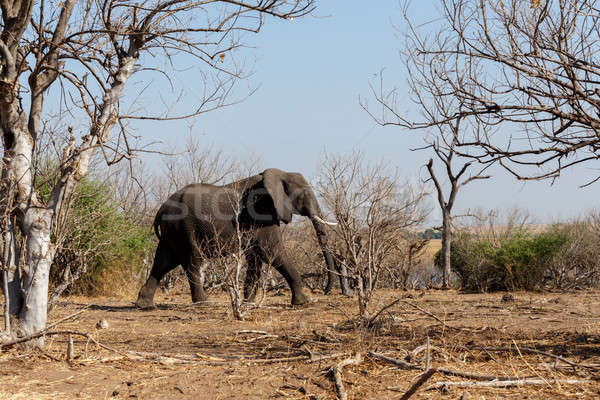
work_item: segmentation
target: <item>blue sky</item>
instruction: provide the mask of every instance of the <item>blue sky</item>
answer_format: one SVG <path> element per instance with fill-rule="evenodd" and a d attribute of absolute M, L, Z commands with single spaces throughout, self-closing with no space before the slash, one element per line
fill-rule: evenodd
<path fill-rule="evenodd" d="M 423 166 L 430 156 L 426 151 L 414 152 L 409 150 L 422 144 L 422 134 L 393 127 L 380 128 L 359 105 L 358 96 L 366 98 L 374 106 L 368 83 L 383 68 L 388 86 L 406 87 L 402 64 L 398 51 L 402 42 L 394 25 L 402 29 L 401 9 L 397 0 L 365 1 L 318 1 L 317 16 L 287 21 L 268 20 L 259 35 L 247 37 L 247 41 L 253 48 L 245 50 L 247 59 L 253 62 L 254 75 L 241 85 L 258 86 L 258 90 L 242 103 L 197 117 L 191 126 L 193 134 L 242 158 L 249 153 L 259 155 L 264 161 L 265 166 L 300 172 L 309 178 L 314 176 L 322 152 L 348 153 L 358 148 L 371 160 L 384 159 L 397 166 L 406 177 L 425 177 Z M 469 208 L 507 208 L 515 206 L 529 210 L 541 222 L 580 215 L 596 206 L 600 193 L 599 184 L 583 189 L 577 188 L 596 172 L 590 164 L 569 170 L 552 186 L 548 181 L 520 183 L 500 169 L 492 170 L 493 179 L 469 185 L 459 195 L 456 207 L 458 213 Z M 145 139 L 174 143 L 183 141 L 189 132 L 188 123 L 161 123 L 144 124 Z M 436 17 L 433 8 L 426 9 L 416 4 L 411 13 L 417 20 L 425 22 Z M 415 111 L 407 95 L 406 109 Z"/>

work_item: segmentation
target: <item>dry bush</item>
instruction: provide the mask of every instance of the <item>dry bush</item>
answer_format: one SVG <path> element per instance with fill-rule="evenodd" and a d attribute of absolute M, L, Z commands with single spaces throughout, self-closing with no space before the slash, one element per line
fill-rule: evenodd
<path fill-rule="evenodd" d="M 401 187 L 399 173 L 381 162 L 373 164 L 366 163 L 360 153 L 357 152 L 349 156 L 326 155 L 322 164 L 318 184 L 318 191 L 324 200 L 325 208 L 333 214 L 338 223 L 333 229 L 335 238 L 330 244 L 332 253 L 336 255 L 337 261 L 350 277 L 354 280 L 358 298 L 359 313 L 362 318 L 369 318 L 369 306 L 373 293 L 386 270 L 395 270 L 399 266 L 392 263 L 401 239 L 411 235 L 409 230 L 422 224 L 430 211 L 424 207 L 425 191 L 420 187 L 406 183 Z"/>
<path fill-rule="evenodd" d="M 402 236 L 397 238 L 396 248 L 390 255 L 389 261 L 385 264 L 379 282 L 378 287 L 384 288 L 405 289 L 411 289 L 428 284 L 432 280 L 427 271 L 427 264 L 423 257 L 425 248 L 430 239 L 425 239 L 415 232 L 406 231 Z"/>
<path fill-rule="evenodd" d="M 303 278 L 304 283 L 313 291 L 318 290 L 324 290 L 327 280 L 327 269 L 323 257 L 322 250 L 315 235 L 313 226 L 310 221 L 302 219 L 301 221 L 295 222 L 281 227 L 284 239 L 284 245 L 291 259 L 295 260 L 295 264 Z M 282 282 L 282 278 L 277 279 Z"/>
<path fill-rule="evenodd" d="M 600 215 L 595 211 L 582 218 L 576 219 L 567 223 L 554 224 L 547 228 L 549 232 L 565 235 L 568 240 L 561 250 L 556 254 L 548 265 L 547 276 L 547 283 L 555 288 L 566 289 L 571 289 L 579 287 L 598 287 L 600 283 L 600 261 L 598 257 L 600 253 Z"/>

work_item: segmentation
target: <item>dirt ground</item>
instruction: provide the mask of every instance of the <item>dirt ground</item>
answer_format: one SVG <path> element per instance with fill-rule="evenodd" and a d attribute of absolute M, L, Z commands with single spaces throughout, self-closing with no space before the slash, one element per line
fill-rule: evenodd
<path fill-rule="evenodd" d="M 342 368 L 342 380 L 349 399 L 399 399 L 423 372 L 418 370 L 407 370 L 376 359 L 368 351 L 373 351 L 424 366 L 426 337 L 430 338 L 431 367 L 498 376 L 525 376 L 546 382 L 538 386 L 523 385 L 507 388 L 429 388 L 439 381 L 476 381 L 437 372 L 412 398 L 527 399 L 600 398 L 600 292 L 581 291 L 573 293 L 514 293 L 514 301 L 502 301 L 503 294 L 462 294 L 452 291 L 382 291 L 377 293 L 374 310 L 396 299 L 404 299 L 381 314 L 371 328 L 356 327 L 356 300 L 337 295 L 311 294 L 314 302 L 305 307 L 289 306 L 289 293 L 268 296 L 262 307 L 249 311 L 245 322 L 232 319 L 226 295 L 213 296 L 211 302 L 190 305 L 187 293 L 157 293 L 157 310 L 140 311 L 133 308 L 131 301 L 106 298 L 67 298 L 50 313 L 50 324 L 87 306 L 84 312 L 52 329 L 85 332 L 104 348 L 82 336 L 73 336 L 75 358 L 71 361 L 65 361 L 68 335 L 47 336 L 45 352 L 13 348 L 0 353 L 0 399 L 336 399 L 336 389 L 328 372 L 331 366 L 360 351 L 362 362 Z M 527 354 L 527 348 L 559 355 L 578 365 L 574 367 L 554 358 L 539 354 Z M 99 319 L 106 319 L 109 328 L 97 329 Z M 331 356 L 340 353 L 340 357 L 318 360 L 319 356 Z M 578 380 L 573 384 L 558 383 L 562 379 Z"/>

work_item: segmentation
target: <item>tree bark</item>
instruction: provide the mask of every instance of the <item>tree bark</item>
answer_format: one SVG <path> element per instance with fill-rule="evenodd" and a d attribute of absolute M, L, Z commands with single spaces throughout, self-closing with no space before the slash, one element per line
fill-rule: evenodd
<path fill-rule="evenodd" d="M 443 210 L 442 235 L 442 248 L 441 252 L 442 260 L 443 277 L 442 288 L 446 289 L 450 289 L 451 265 L 451 252 L 452 230 L 452 216 L 448 210 Z"/>
<path fill-rule="evenodd" d="M 20 328 L 25 335 L 30 335 L 45 328 L 47 317 L 48 290 L 50 269 L 55 252 L 55 248 L 51 241 L 53 211 L 45 208 L 29 208 L 23 222 L 23 232 L 26 237 L 26 262 L 22 267 L 21 285 L 24 294 L 23 304 L 19 313 Z M 43 347 L 44 340 L 42 336 L 32 343 L 34 346 Z"/>
<path fill-rule="evenodd" d="M 7 224 L 5 233 L 3 237 L 3 246 L 5 254 L 4 259 L 4 269 L 2 278 L 3 282 L 3 289 L 5 292 L 6 304 L 9 315 L 17 315 L 22 305 L 22 298 L 20 288 L 20 273 L 17 266 L 19 257 L 16 241 L 14 223 L 13 225 L 12 218 Z"/>

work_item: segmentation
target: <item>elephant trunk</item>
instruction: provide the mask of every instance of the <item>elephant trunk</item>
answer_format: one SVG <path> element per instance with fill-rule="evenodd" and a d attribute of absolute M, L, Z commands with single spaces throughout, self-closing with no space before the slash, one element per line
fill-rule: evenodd
<path fill-rule="evenodd" d="M 320 246 L 327 266 L 328 274 L 328 278 L 327 285 L 325 289 L 325 293 L 328 293 L 332 290 L 335 278 L 336 271 L 339 277 L 341 289 L 343 294 L 348 296 L 352 295 L 352 291 L 349 287 L 345 269 L 336 263 L 328 247 L 328 243 L 326 229 L 326 225 L 336 224 L 327 222 L 318 215 L 311 215 L 310 218 L 313 224 L 317 237 Z"/>

